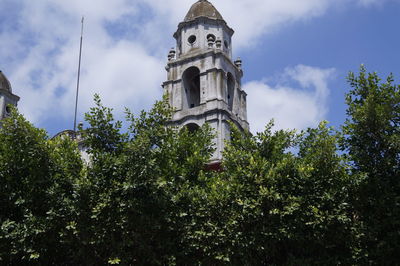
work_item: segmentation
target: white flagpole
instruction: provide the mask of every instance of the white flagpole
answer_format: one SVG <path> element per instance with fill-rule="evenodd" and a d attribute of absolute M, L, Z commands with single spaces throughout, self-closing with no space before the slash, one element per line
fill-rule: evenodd
<path fill-rule="evenodd" d="M 81 63 L 82 51 L 83 34 L 84 18 L 82 15 L 81 26 L 81 32 L 80 45 L 79 58 L 78 71 L 77 80 L 76 97 L 75 108 L 74 123 L 74 127 L 73 132 L 74 130 L 74 136 L 76 136 L 76 123 L 77 117 L 78 99 L 79 92 L 80 78 Z"/>

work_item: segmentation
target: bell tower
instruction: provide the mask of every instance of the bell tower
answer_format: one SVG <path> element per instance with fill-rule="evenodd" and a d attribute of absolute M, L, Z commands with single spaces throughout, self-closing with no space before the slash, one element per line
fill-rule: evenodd
<path fill-rule="evenodd" d="M 192 5 L 183 22 L 178 25 L 178 29 L 173 36 L 176 40 L 176 48 L 172 48 L 168 55 L 167 74 L 167 81 L 163 83 L 164 92 L 169 95 L 170 104 L 175 110 L 171 123 L 180 127 L 187 126 L 189 130 L 194 130 L 205 123 L 209 124 L 215 131 L 217 135 L 214 140 L 216 151 L 210 164 L 220 162 L 225 141 L 230 139 L 229 121 L 233 122 L 242 130 L 248 130 L 246 99 L 246 94 L 241 87 L 241 80 L 243 72 L 241 67 L 242 63 L 240 59 L 232 61 L 232 36 L 234 32 L 227 24 L 221 15 L 213 5 L 206 0 L 200 0 Z"/>
<path fill-rule="evenodd" d="M 4 74 L 0 70 L 0 120 L 4 119 L 6 117 L 10 114 L 10 111 L 8 105 L 12 105 L 17 106 L 17 104 L 20 98 L 12 93 L 12 88 L 10 83 Z M 1 121 L 0 123 L 0 128 L 1 126 Z"/>

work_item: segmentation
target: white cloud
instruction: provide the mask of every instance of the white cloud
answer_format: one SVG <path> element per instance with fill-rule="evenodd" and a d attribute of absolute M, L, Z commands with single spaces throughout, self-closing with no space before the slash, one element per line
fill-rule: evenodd
<path fill-rule="evenodd" d="M 251 46 L 257 42 L 258 38 L 263 34 L 286 22 L 308 19 L 323 14 L 326 9 L 332 4 L 338 1 L 344 1 L 342 0 L 282 0 L 228 0 L 213 0 L 212 3 L 220 12 L 229 25 L 236 31 L 235 36 L 235 48 L 241 48 Z M 192 0 L 142 0 L 153 9 L 157 17 L 163 18 L 164 22 L 168 22 L 169 27 L 175 27 L 182 20 L 194 1 Z"/>
<path fill-rule="evenodd" d="M 75 98 L 76 78 L 81 14 L 87 15 L 86 19 L 83 50 L 83 61 L 79 110 L 83 113 L 91 106 L 94 93 L 99 93 L 106 105 L 118 108 L 121 114 L 124 106 L 128 106 L 134 109 L 149 107 L 151 103 L 161 95 L 160 81 L 165 75 L 163 69 L 163 61 L 146 52 L 145 45 L 139 42 L 131 42 L 113 39 L 104 27 L 105 23 L 116 20 L 127 14 L 134 14 L 137 10 L 125 0 L 109 1 L 77 1 L 57 1 L 42 0 L 38 1 L 24 1 L 18 19 L 18 30 L 11 29 L 3 31 L 0 37 L 6 40 L 9 50 L 2 48 L 0 52 L 0 58 L 7 58 L 10 50 L 16 52 L 11 60 L 19 63 L 9 64 L 14 68 L 10 76 L 16 93 L 21 96 L 20 109 L 31 121 L 36 122 L 53 117 L 64 119 L 72 115 Z M 10 47 L 26 47 L 18 51 Z"/>
<path fill-rule="evenodd" d="M 276 85 L 270 85 L 262 81 L 253 81 L 244 85 L 244 88 L 248 94 L 248 117 L 252 132 L 259 132 L 264 130 L 266 124 L 273 118 L 275 122 L 275 128 L 282 129 L 303 129 L 311 126 L 315 126 L 325 117 L 327 109 L 326 110 L 327 99 L 329 95 L 328 81 L 332 78 L 335 73 L 335 69 L 322 69 L 303 65 L 299 65 L 293 68 L 287 68 L 279 78 L 279 83 Z M 285 85 L 290 84 L 294 82 L 294 86 Z"/>
<path fill-rule="evenodd" d="M 172 34 L 178 24 L 184 17 L 194 0 L 84 0 L 55 1 L 51 0 L 23 0 L 19 1 L 3 0 L 0 6 L 1 21 L 0 28 L 0 68 L 9 76 L 16 94 L 21 96 L 20 109 L 32 122 L 39 122 L 55 116 L 65 118 L 72 115 L 73 111 L 81 15 L 86 15 L 80 107 L 81 114 L 92 104 L 93 92 L 100 92 L 106 104 L 121 110 L 124 105 L 136 110 L 148 107 L 154 100 L 159 99 L 162 91 L 160 86 L 166 75 L 163 67 L 169 47 L 174 44 Z M 358 0 L 214 0 L 212 2 L 222 14 L 230 26 L 236 30 L 234 48 L 246 49 L 259 41 L 259 37 L 285 23 L 310 19 L 324 14 L 329 7 L 339 2 L 354 2 Z"/>

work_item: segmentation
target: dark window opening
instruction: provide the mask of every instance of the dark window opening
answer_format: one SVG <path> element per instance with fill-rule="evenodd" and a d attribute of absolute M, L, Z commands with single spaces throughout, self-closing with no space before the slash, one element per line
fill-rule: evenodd
<path fill-rule="evenodd" d="M 195 35 L 191 35 L 188 39 L 188 41 L 190 44 L 194 44 L 196 40 L 196 36 Z"/>
<path fill-rule="evenodd" d="M 200 71 L 198 68 L 194 67 L 190 67 L 184 72 L 183 77 L 182 76 L 184 89 L 186 95 L 184 97 L 184 103 L 183 107 L 186 108 L 192 108 L 196 107 L 200 105 Z"/>
<path fill-rule="evenodd" d="M 227 78 L 227 101 L 229 110 L 233 111 L 232 110 L 233 108 L 233 104 L 235 89 L 235 81 L 233 75 L 230 73 L 228 73 Z"/>
<path fill-rule="evenodd" d="M 189 133 L 193 133 L 195 132 L 200 128 L 197 124 L 193 123 L 190 123 L 184 126 L 187 128 L 187 129 Z"/>

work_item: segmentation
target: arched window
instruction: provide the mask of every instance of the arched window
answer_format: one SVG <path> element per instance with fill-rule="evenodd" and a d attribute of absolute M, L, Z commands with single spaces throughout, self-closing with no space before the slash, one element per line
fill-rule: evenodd
<path fill-rule="evenodd" d="M 232 111 L 233 107 L 235 88 L 235 81 L 233 75 L 230 73 L 228 73 L 227 78 L 227 100 L 228 106 L 230 111 Z"/>
<path fill-rule="evenodd" d="M 224 45 L 227 51 L 229 49 L 229 45 L 228 41 L 225 40 L 224 43 Z"/>
<path fill-rule="evenodd" d="M 199 129 L 200 128 L 197 124 L 193 123 L 190 123 L 184 126 L 187 128 L 187 129 L 189 133 L 193 133 Z"/>
<path fill-rule="evenodd" d="M 5 109 L 7 115 L 9 115 L 11 113 L 11 109 L 10 106 L 7 105 Z"/>
<path fill-rule="evenodd" d="M 189 67 L 183 74 L 182 81 L 183 79 L 184 93 L 184 103 L 183 107 L 186 108 L 192 108 L 196 107 L 200 105 L 200 71 L 198 68 L 194 67 Z"/>

